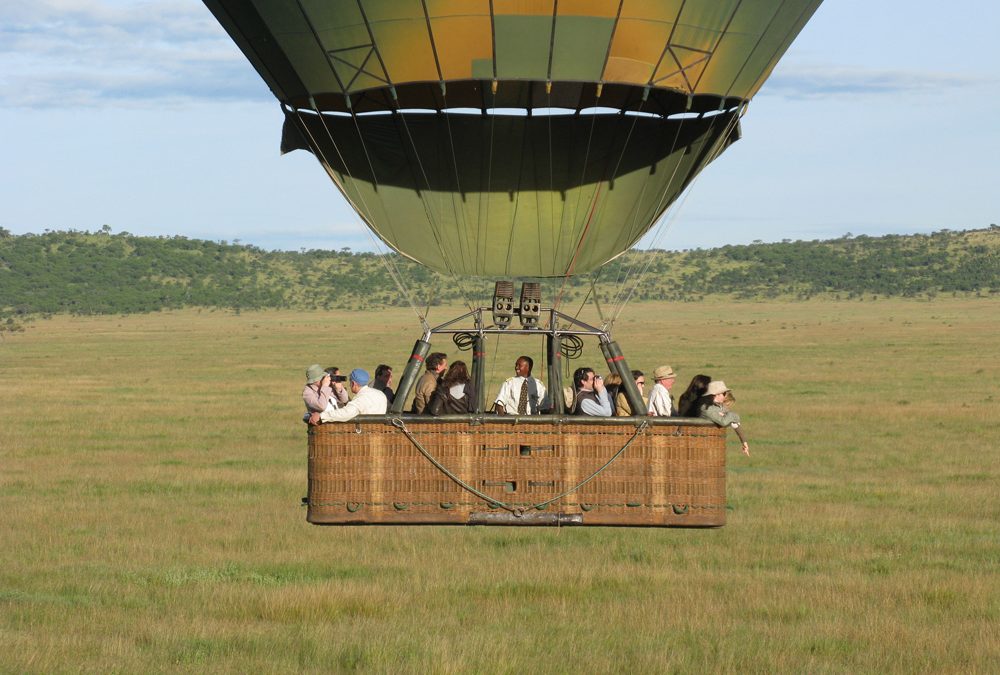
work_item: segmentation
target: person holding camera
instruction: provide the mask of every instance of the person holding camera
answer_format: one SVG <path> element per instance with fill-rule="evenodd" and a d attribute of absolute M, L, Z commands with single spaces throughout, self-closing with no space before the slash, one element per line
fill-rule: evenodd
<path fill-rule="evenodd" d="M 317 412 L 325 409 L 333 396 L 329 375 L 323 369 L 319 364 L 311 364 L 306 371 L 306 384 L 301 395 L 307 412 Z"/>
<path fill-rule="evenodd" d="M 610 398 L 604 384 L 603 378 L 595 373 L 594 369 L 587 367 L 581 367 L 576 370 L 573 377 L 576 393 L 570 414 L 584 416 L 595 416 L 608 417 L 612 416 L 612 408 Z"/>
<path fill-rule="evenodd" d="M 341 374 L 339 367 L 329 367 L 324 370 L 330 377 L 330 385 L 334 395 L 333 399 L 331 403 L 335 409 L 344 405 L 348 402 L 349 398 L 346 382 L 348 381 L 348 377 Z"/>
<path fill-rule="evenodd" d="M 388 407 L 387 399 L 382 392 L 367 386 L 371 379 L 369 373 L 363 369 L 357 368 L 352 371 L 349 379 L 351 392 L 355 396 L 347 404 L 337 409 L 329 408 L 321 412 L 314 412 L 310 414 L 308 421 L 309 425 L 317 425 L 323 423 L 348 421 L 359 415 L 384 415 Z"/>
<path fill-rule="evenodd" d="M 311 413 L 319 413 L 329 408 L 336 409 L 341 404 L 346 404 L 348 400 L 348 395 L 342 383 L 347 379 L 339 374 L 339 369 L 335 368 L 324 369 L 318 364 L 312 364 L 306 370 L 306 384 L 301 395 L 307 410 L 302 420 L 307 421 Z"/>

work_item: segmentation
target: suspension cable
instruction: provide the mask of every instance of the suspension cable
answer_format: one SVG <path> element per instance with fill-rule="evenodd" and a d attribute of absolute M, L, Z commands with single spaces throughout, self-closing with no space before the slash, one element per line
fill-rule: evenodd
<path fill-rule="evenodd" d="M 332 133 L 314 101 L 313 109 L 325 131 L 327 136 L 348 176 L 360 203 L 361 209 L 346 189 L 336 178 L 331 165 L 321 146 L 302 117 L 301 110 L 293 108 L 300 127 L 308 136 L 315 151 L 314 156 L 331 178 L 358 218 L 366 223 L 362 228 L 368 235 L 379 254 L 375 256 L 383 265 L 402 296 L 407 302 L 424 329 L 429 329 L 429 325 L 417 309 L 412 295 L 403 281 L 395 259 L 389 255 L 388 251 L 382 250 L 381 244 L 367 223 L 373 222 L 373 213 L 359 187 L 348 162 L 344 158 Z M 377 186 L 377 177 L 372 167 L 372 183 Z"/>
<path fill-rule="evenodd" d="M 740 105 L 737 112 L 728 117 L 727 128 L 715 141 L 715 147 L 709 150 L 710 157 L 705 165 L 714 160 L 727 147 L 729 137 L 747 110 L 747 101 L 743 100 Z M 765 35 L 785 4 L 783 0 L 769 19 L 768 24 L 752 48 L 747 51 L 747 55 L 725 93 L 721 98 L 723 102 L 728 99 L 740 75 L 748 64 L 754 52 L 761 43 Z M 633 295 L 652 262 L 652 256 L 648 256 L 643 269 L 628 294 L 615 313 L 613 321 L 618 317 Z M 769 60 L 773 59 L 794 29 L 797 21 L 791 24 L 783 40 L 777 43 Z M 648 248 L 652 249 L 664 232 L 663 226 L 668 220 L 663 218 Z M 685 202 L 701 172 L 700 170 L 685 192 L 680 207 Z M 675 216 L 680 209 L 675 209 L 671 215 Z M 804 6 L 798 17 L 805 12 Z M 671 224 L 675 218 L 670 218 Z"/>
<path fill-rule="evenodd" d="M 676 220 L 701 175 L 700 170 L 694 177 L 680 198 L 680 202 L 674 205 L 667 217 L 661 218 L 647 249 L 644 261 L 627 294 L 617 307 L 612 319 L 614 323 L 643 281 L 655 257 L 648 252 L 657 246 L 661 237 L 669 230 Z M 710 147 L 706 153 L 709 158 L 705 162 L 704 167 L 715 159 L 726 146 L 727 141 L 739 119 L 739 114 L 729 115 L 725 128 L 714 143 L 714 148 Z M 666 191 L 661 196 L 661 203 L 666 197 Z M 709 132 L 715 123 L 713 119 Z"/>
<path fill-rule="evenodd" d="M 440 225 L 441 219 L 435 215 L 434 211 L 431 207 L 430 195 L 432 191 L 428 175 L 406 118 L 397 100 L 394 117 L 401 122 L 418 168 L 424 183 L 426 190 L 417 190 L 424 208 L 426 216 L 446 270 L 453 281 L 467 307 L 471 310 L 473 306 L 465 292 L 464 286 L 460 283 L 456 269 L 451 258 L 456 252 L 445 247 Z M 461 227 L 456 219 L 456 228 L 460 233 Z M 461 247 L 461 237 L 457 237 Z M 449 140 L 450 138 L 450 122 L 449 124 Z M 454 159 L 454 151 L 451 155 Z M 455 165 L 457 173 L 457 161 Z M 454 208 L 454 196 L 452 199 Z"/>
<path fill-rule="evenodd" d="M 443 116 L 446 123 L 450 154 L 454 171 L 456 190 L 451 196 L 459 242 L 459 246 L 462 251 L 464 260 L 470 260 L 468 248 L 468 230 L 464 208 L 461 204 L 462 190 L 460 176 L 460 171 L 458 166 L 450 115 L 442 111 L 438 113 Z M 474 306 L 465 293 L 464 286 L 456 279 L 456 285 L 468 309 L 472 311 Z M 443 98 L 444 109 L 448 109 L 446 89 Z M 458 217 L 461 212 L 461 218 Z"/>
<path fill-rule="evenodd" d="M 680 169 L 682 158 L 677 158 L 670 176 L 655 203 L 653 213 L 660 213 L 671 191 Z M 615 299 L 615 304 L 617 305 L 628 282 L 636 270 L 635 264 L 627 270 L 626 276 L 619 286 Z M 686 120 L 682 117 L 677 126 L 671 145 L 668 157 L 672 156 L 676 151 L 682 129 Z M 636 286 L 640 281 L 645 270 L 636 277 Z M 662 227 L 663 222 L 661 218 L 657 231 L 658 233 Z M 616 321 L 618 313 L 614 313 L 612 322 Z M 634 218 L 638 219 L 638 209 Z M 641 266 L 640 262 L 636 260 L 636 264 Z M 648 269 L 648 263 L 645 268 Z"/>
<path fill-rule="evenodd" d="M 576 204 L 571 221 L 575 224 L 586 178 L 586 174 L 597 116 L 595 113 L 591 118 L 591 123 L 581 171 L 580 186 L 577 196 Z M 565 225 L 568 211 L 567 205 L 564 205 L 560 223 L 559 234 L 557 241 L 556 251 L 561 251 L 563 244 L 564 232 L 568 229 Z M 562 277 L 562 282 L 553 305 L 554 310 L 559 310 L 565 287 L 572 270 L 564 269 Z M 575 115 L 579 116 L 579 109 Z"/>
<path fill-rule="evenodd" d="M 382 249 L 380 241 L 374 235 L 374 215 L 367 203 L 348 164 L 345 160 L 314 98 L 310 94 L 309 101 L 350 179 L 360 200 L 364 210 L 358 208 L 343 185 L 338 181 L 325 154 L 302 117 L 298 107 L 286 106 L 293 110 L 301 128 L 308 135 L 314 150 L 314 155 L 327 172 L 331 179 L 357 215 L 365 223 L 363 227 L 379 254 L 376 256 L 382 263 L 425 330 L 429 328 L 426 322 L 417 310 L 409 289 L 403 284 L 400 272 L 394 258 L 390 258 L 388 251 Z M 350 105 L 350 97 L 348 90 L 336 69 L 329 52 L 324 55 L 331 74 Z M 352 110 L 351 115 L 368 164 L 371 171 L 373 183 L 377 191 L 378 180 L 362 136 L 358 127 L 356 116 Z M 300 0 L 295 0 L 302 17 L 316 41 L 321 44 L 319 33 Z"/>

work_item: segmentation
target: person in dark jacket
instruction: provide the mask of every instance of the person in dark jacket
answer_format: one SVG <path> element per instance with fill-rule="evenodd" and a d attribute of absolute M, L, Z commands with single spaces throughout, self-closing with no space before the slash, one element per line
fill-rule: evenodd
<path fill-rule="evenodd" d="M 394 392 L 390 385 L 392 382 L 392 370 L 390 366 L 385 364 L 381 364 L 376 367 L 373 381 L 371 385 L 372 388 L 381 391 L 384 393 L 390 406 L 393 402 L 394 398 Z"/>
<path fill-rule="evenodd" d="M 476 404 L 476 394 L 466 364 L 460 360 L 452 363 L 450 367 L 437 386 L 427 410 L 432 415 L 463 414 L 474 412 Z"/>
<path fill-rule="evenodd" d="M 698 417 L 700 412 L 699 407 L 699 400 L 705 393 L 711 377 L 705 374 L 699 374 L 693 377 L 688 387 L 681 395 L 678 402 L 678 415 L 682 417 Z"/>

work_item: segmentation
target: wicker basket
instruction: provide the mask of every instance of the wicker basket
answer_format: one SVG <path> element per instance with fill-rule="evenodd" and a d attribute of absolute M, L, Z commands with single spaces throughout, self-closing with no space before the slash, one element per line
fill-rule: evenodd
<path fill-rule="evenodd" d="M 317 524 L 473 524 L 522 525 L 713 526 L 725 525 L 725 430 L 701 420 L 641 418 L 471 417 L 386 416 L 361 417 L 346 423 L 327 424 L 309 428 L 308 521 Z"/>

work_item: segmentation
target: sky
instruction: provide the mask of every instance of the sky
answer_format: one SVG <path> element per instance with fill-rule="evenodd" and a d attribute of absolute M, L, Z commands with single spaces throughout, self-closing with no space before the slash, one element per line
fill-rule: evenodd
<path fill-rule="evenodd" d="M 309 152 L 279 153 L 282 112 L 269 90 L 203 4 L 195 0 L 4 0 L 0 5 L 0 226 L 15 233 L 73 229 L 95 231 L 107 223 L 113 231 L 241 242 L 272 250 L 326 249 L 381 250 Z M 1000 4 L 978 0 L 929 1 L 925 0 L 826 0 L 792 45 L 743 117 L 743 138 L 706 169 L 670 213 L 654 242 L 650 236 L 639 245 L 675 250 L 788 239 L 828 239 L 850 234 L 883 235 L 983 228 L 1000 221 L 1000 120 L 1000 43 L 993 34 L 1000 23 Z"/>

